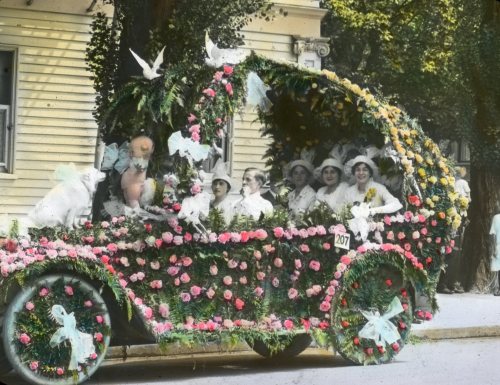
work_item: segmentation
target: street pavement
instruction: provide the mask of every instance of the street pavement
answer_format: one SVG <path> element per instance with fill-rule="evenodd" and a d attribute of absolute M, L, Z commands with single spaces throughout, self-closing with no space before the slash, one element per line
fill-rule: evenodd
<path fill-rule="evenodd" d="M 86 384 L 91 385 L 134 385 L 161 384 L 218 385 L 222 382 L 227 385 L 253 385 L 257 383 L 264 385 L 306 384 L 311 385 L 329 384 L 333 382 L 356 384 L 394 384 L 419 385 L 426 383 L 449 385 L 495 385 L 500 383 L 500 370 L 497 365 L 500 342 L 500 298 L 492 295 L 466 293 L 449 295 L 441 294 L 437 297 L 440 311 L 435 314 L 432 321 L 412 325 L 412 333 L 419 338 L 416 343 L 406 345 L 391 364 L 377 366 L 361 367 L 352 364 L 324 349 L 310 348 L 296 358 L 285 360 L 266 360 L 253 352 L 244 344 L 239 344 L 232 353 L 221 353 L 215 345 L 191 350 L 173 348 L 162 357 L 155 346 L 141 346 L 129 348 L 127 361 L 123 362 L 121 348 L 113 348 L 102 366 Z M 12 373 L 1 380 L 10 385 L 23 385 L 27 384 Z"/>

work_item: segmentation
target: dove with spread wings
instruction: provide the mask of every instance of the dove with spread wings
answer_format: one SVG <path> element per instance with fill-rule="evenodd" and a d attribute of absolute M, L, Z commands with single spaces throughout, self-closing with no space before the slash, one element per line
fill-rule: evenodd
<path fill-rule="evenodd" d="M 160 66 L 163 62 L 163 54 L 166 47 L 164 46 L 157 56 L 154 62 L 152 67 L 144 60 L 140 57 L 130 48 L 129 49 L 132 54 L 143 70 L 143 75 L 147 80 L 152 80 L 162 75 L 157 72 Z"/>
<path fill-rule="evenodd" d="M 205 46 L 208 58 L 205 59 L 205 63 L 209 66 L 216 68 L 220 67 L 224 64 L 237 64 L 244 60 L 248 53 L 241 49 L 222 49 L 218 47 L 213 42 L 210 38 L 207 31 L 205 37 Z"/>

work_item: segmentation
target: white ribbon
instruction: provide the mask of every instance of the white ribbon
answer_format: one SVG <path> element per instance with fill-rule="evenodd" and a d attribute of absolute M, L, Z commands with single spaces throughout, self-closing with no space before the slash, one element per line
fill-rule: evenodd
<path fill-rule="evenodd" d="M 68 339 L 71 346 L 71 356 L 68 368 L 70 370 L 77 370 L 78 366 L 78 363 L 85 363 L 88 358 L 95 352 L 95 347 L 93 343 L 93 336 L 89 334 L 78 331 L 76 327 L 76 321 L 74 313 L 67 314 L 62 305 L 53 305 L 51 312 L 51 315 L 56 322 L 63 326 L 57 330 L 51 338 L 49 345 L 53 348 Z"/>
<path fill-rule="evenodd" d="M 369 231 L 369 225 L 367 219 L 370 214 L 370 204 L 363 202 L 358 206 L 354 206 L 351 208 L 351 212 L 355 218 L 348 220 L 348 224 L 350 229 L 355 235 L 359 234 L 364 243 L 367 239 Z"/>
<path fill-rule="evenodd" d="M 206 230 L 199 220 L 208 217 L 210 206 L 210 197 L 206 192 L 201 192 L 196 195 L 184 198 L 181 205 L 181 209 L 178 214 L 178 218 L 187 220 L 186 222 L 190 223 L 201 233 L 205 233 Z"/>
<path fill-rule="evenodd" d="M 360 337 L 374 340 L 377 346 L 385 346 L 388 344 L 392 344 L 398 341 L 401 337 L 396 326 L 390 322 L 391 318 L 404 311 L 401 303 L 398 297 L 394 297 L 389 306 L 386 313 L 382 317 L 378 311 L 360 311 L 368 321 L 364 327 L 360 330 L 359 335 Z"/>

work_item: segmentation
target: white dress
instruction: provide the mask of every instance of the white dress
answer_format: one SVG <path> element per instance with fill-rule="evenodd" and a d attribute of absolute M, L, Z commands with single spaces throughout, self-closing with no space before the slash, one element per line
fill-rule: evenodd
<path fill-rule="evenodd" d="M 222 215 L 224 218 L 226 224 L 230 223 L 234 215 L 233 209 L 235 202 L 235 200 L 230 198 L 229 196 L 226 196 L 222 201 L 218 202 L 212 201 L 211 203 L 211 207 L 220 211 L 221 211 Z"/>
<path fill-rule="evenodd" d="M 491 266 L 491 271 L 500 271 L 500 214 L 496 214 L 493 218 L 491 228 L 489 234 L 493 234 L 495 237 L 495 251 L 492 257 Z"/>
<path fill-rule="evenodd" d="M 374 214 L 386 214 L 395 212 L 403 207 L 400 201 L 390 193 L 385 186 L 372 180 L 367 183 L 366 191 L 359 191 L 357 184 L 350 186 L 346 191 L 346 203 L 364 202 L 365 196 L 369 189 L 375 189 L 376 191 L 375 195 L 370 202 L 371 212 Z"/>
<path fill-rule="evenodd" d="M 236 202 L 233 208 L 233 213 L 241 215 L 251 217 L 257 221 L 262 213 L 269 214 L 273 212 L 273 207 L 271 203 L 267 200 L 261 197 L 260 192 L 257 192 L 242 198 Z"/>
<path fill-rule="evenodd" d="M 297 194 L 296 190 L 291 191 L 288 196 L 288 206 L 294 216 L 298 216 L 303 214 L 309 210 L 314 203 L 316 199 L 316 193 L 312 187 L 307 185 Z"/>
<path fill-rule="evenodd" d="M 341 182 L 337 187 L 332 193 L 326 193 L 328 186 L 321 187 L 316 194 L 316 202 L 325 202 L 335 211 L 339 211 L 346 202 L 346 192 L 348 188 L 348 184 L 345 182 Z"/>

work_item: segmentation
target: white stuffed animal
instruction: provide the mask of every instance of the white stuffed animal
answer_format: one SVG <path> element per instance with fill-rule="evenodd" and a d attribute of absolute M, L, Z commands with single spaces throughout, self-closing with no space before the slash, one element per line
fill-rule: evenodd
<path fill-rule="evenodd" d="M 78 227 L 80 218 L 90 206 L 93 195 L 97 189 L 97 184 L 105 179 L 105 174 L 94 168 L 89 168 L 81 172 L 76 171 L 54 187 L 42 200 L 38 202 L 28 216 L 36 227 L 52 227 L 62 225 L 68 228 Z"/>

